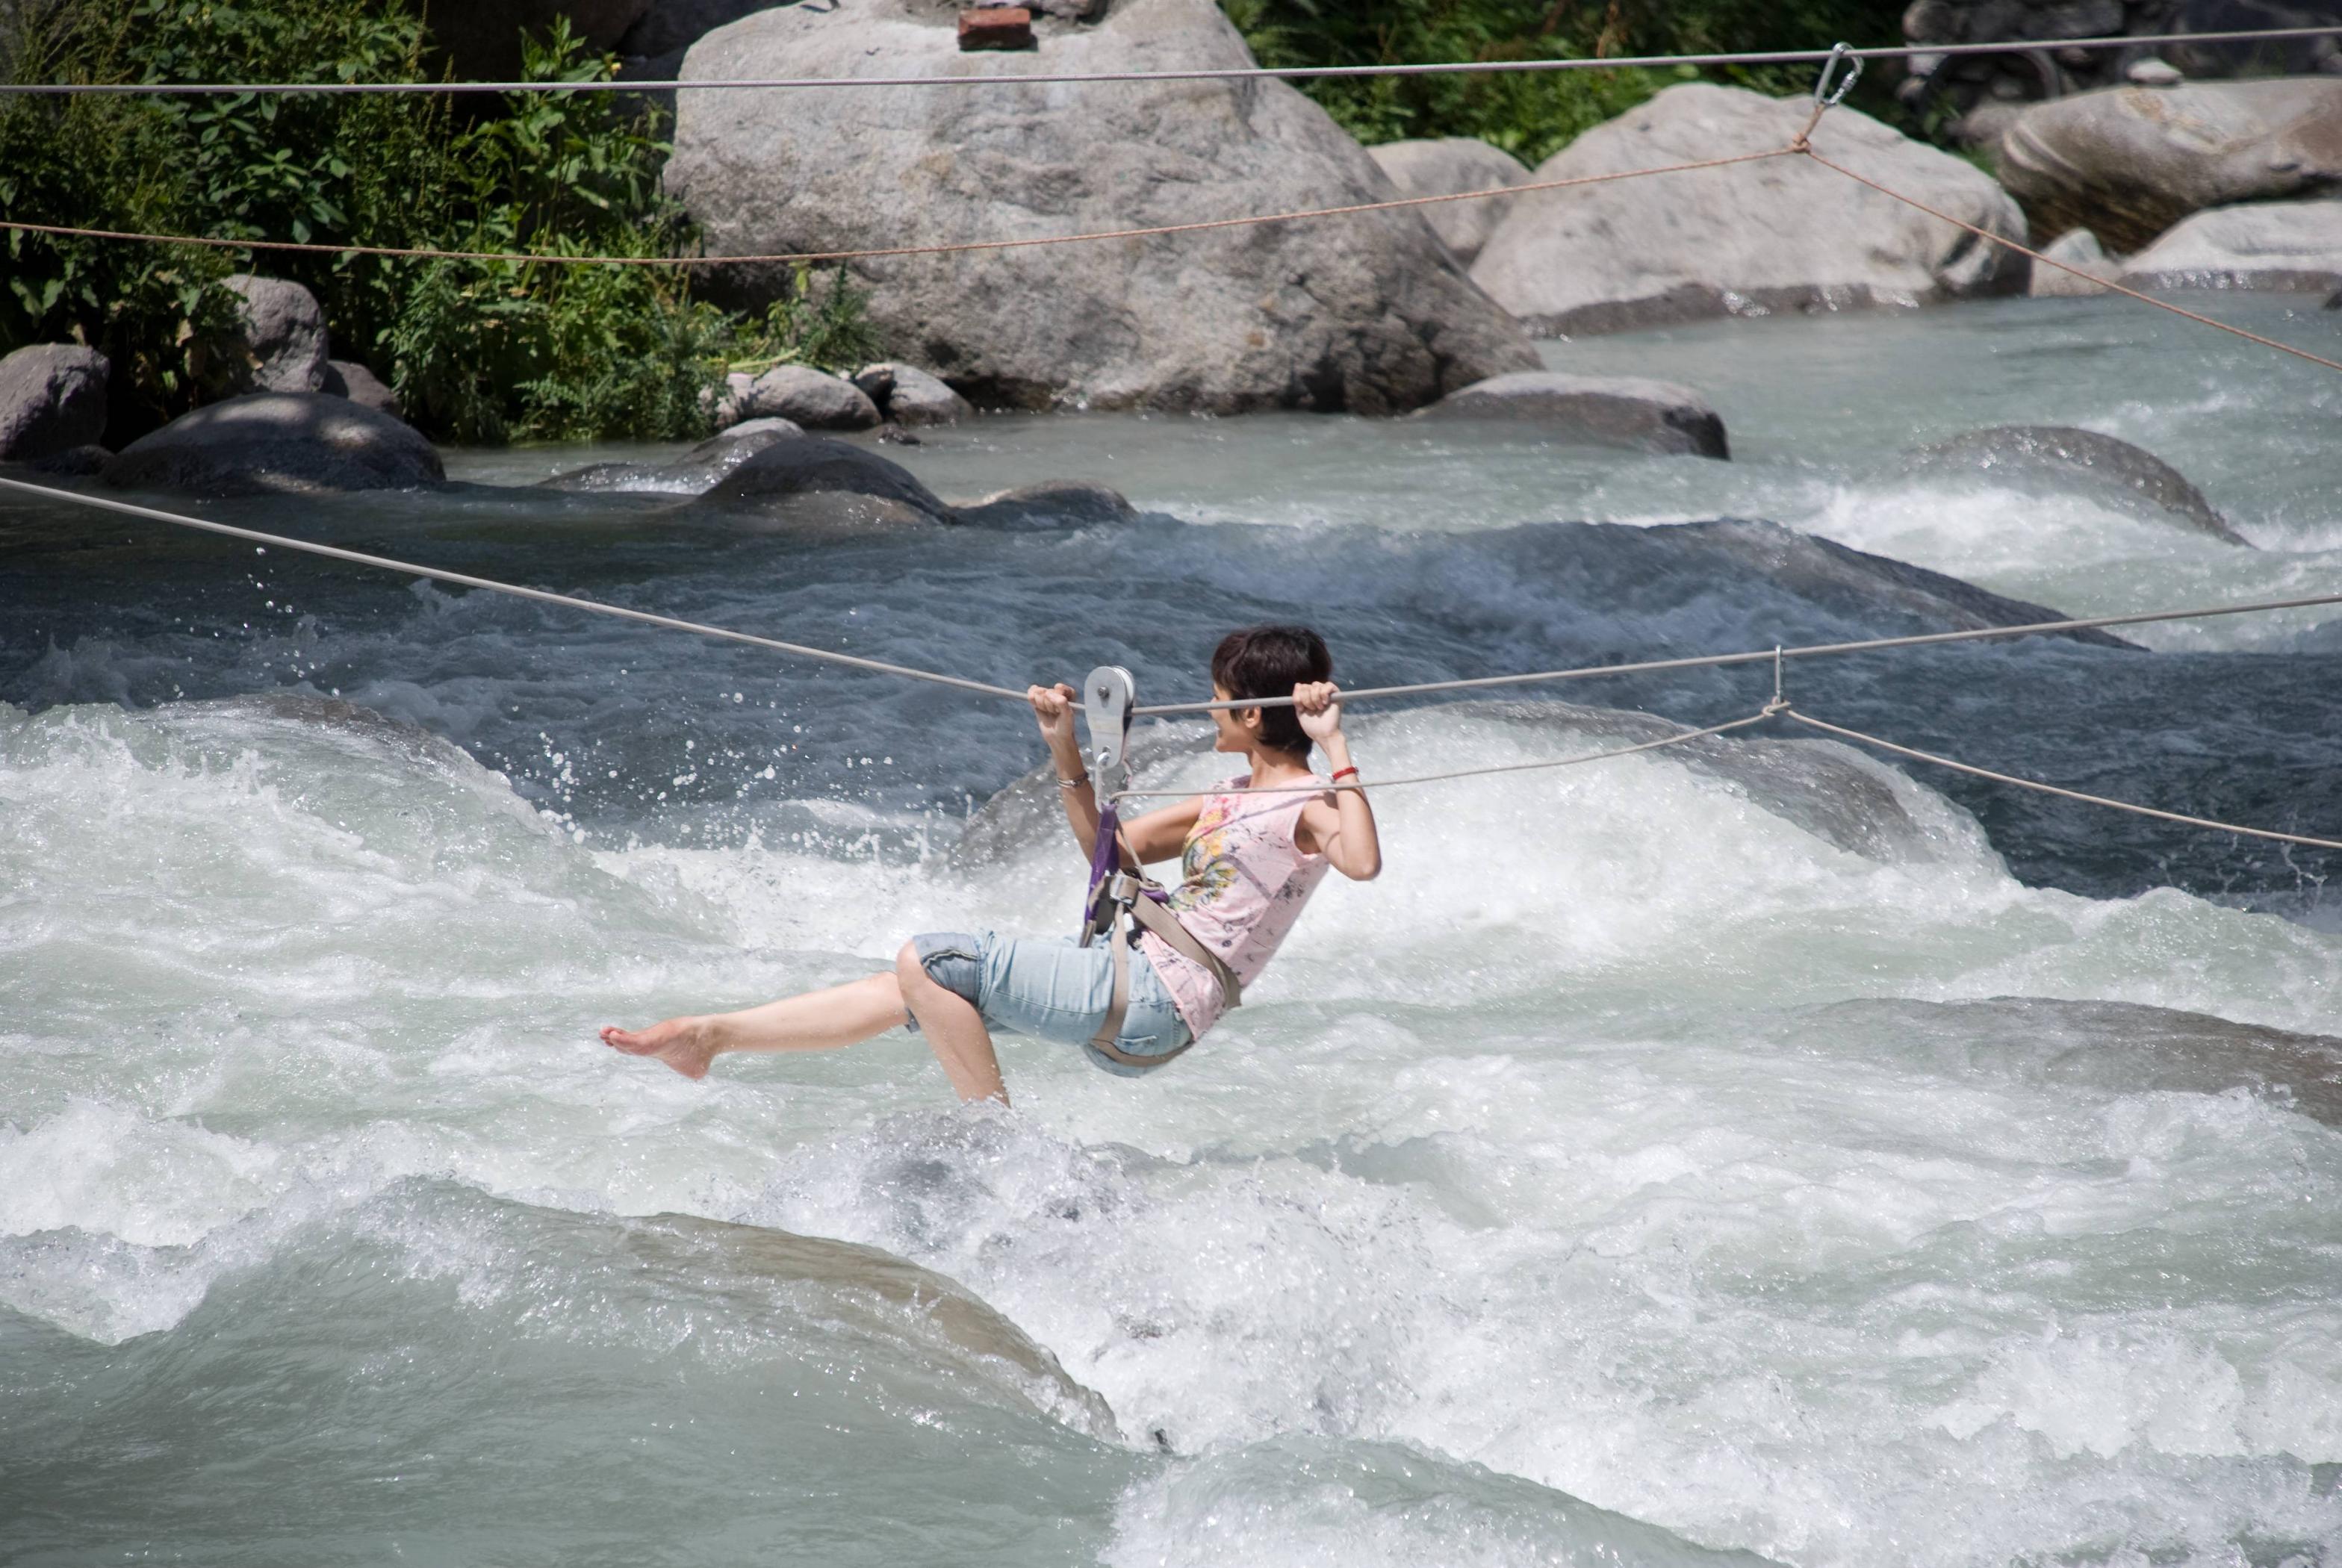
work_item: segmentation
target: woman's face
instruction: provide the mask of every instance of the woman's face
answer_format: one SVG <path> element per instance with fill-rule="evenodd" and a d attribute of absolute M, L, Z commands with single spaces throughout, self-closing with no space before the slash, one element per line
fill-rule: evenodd
<path fill-rule="evenodd" d="M 1256 744 L 1260 726 L 1260 710 L 1256 709 L 1215 710 L 1212 714 L 1216 728 L 1214 750 L 1220 753 L 1248 754 Z M 1213 687 L 1215 701 L 1229 701 L 1233 694 L 1216 682 Z"/>

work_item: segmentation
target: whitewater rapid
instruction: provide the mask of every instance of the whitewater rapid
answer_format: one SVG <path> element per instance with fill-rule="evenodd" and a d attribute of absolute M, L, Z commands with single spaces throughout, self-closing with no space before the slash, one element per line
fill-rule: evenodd
<path fill-rule="evenodd" d="M 2324 861 L 2006 802 L 1822 743 L 1767 732 L 1598 764 L 1382 796 L 1386 874 L 1325 890 L 1248 1004 L 1172 1069 L 1134 1084 L 1031 1040 L 1002 1043 L 1016 1109 L 960 1111 L 914 1036 L 799 1060 L 728 1059 L 700 1084 L 606 1052 L 593 1030 L 856 977 L 921 929 L 1066 930 L 1082 874 L 1015 712 L 182 543 L 115 545 L 20 515 L 0 559 L 0 1560 L 120 1561 L 1111 1563 L 2319 1563 L 2342 1551 L 2342 944 Z M 1847 524 L 1673 528 L 1656 508 L 1605 527 L 1574 473 L 1631 489 L 1638 460 L 1506 452 L 1483 464 L 1472 527 L 1412 526 L 1413 449 L 1370 474 L 1350 423 L 979 424 L 976 468 L 1062 441 L 1166 474 L 1139 528 L 822 545 L 667 534 L 626 505 L 486 495 L 246 507 L 236 515 L 1004 680 L 1062 641 L 1182 695 L 1214 628 L 1300 604 L 1323 616 L 1353 679 L 1929 628 L 2017 614 L 2006 602 L 1828 551 L 1815 535 L 1892 555 L 1913 534 L 1852 467 L 1821 475 Z M 2147 652 L 2059 641 L 1797 676 L 1817 713 L 2181 808 L 2337 826 L 2341 659 L 2310 624 Z M 1644 735 L 1634 704 L 1696 723 L 1751 710 L 1770 673 L 1356 714 L 1356 747 L 1381 775 L 1561 757 Z M 1914 490 L 1941 547 L 1905 557 L 2021 598 L 2097 569 L 2052 509 L 2028 556 L 2007 498 Z M 2272 429 L 2261 460 L 2292 500 L 2196 475 L 2278 567 L 2317 578 L 2342 526 Z M 1143 729 L 1148 783 L 1214 777 L 1189 729 Z M 1760 379 L 1786 336 L 1722 327 L 1685 341 Z M 1932 327 L 1887 318 L 1800 340 L 1877 355 Z M 2239 596 L 2272 568 L 2233 547 L 2192 567 Z M 1335 467 L 1374 504 L 1316 522 L 1314 473 Z M 1679 482 L 1789 485 L 1752 417 L 1753 477 Z M 1508 514 L 1531 479 L 1574 504 Z"/>

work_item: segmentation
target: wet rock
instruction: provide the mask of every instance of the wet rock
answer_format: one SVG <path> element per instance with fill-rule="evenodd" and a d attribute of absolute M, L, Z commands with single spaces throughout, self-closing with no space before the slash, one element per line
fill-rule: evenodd
<path fill-rule="evenodd" d="M 1515 324 L 1475 288 L 1418 217 L 1406 212 L 1043 248 L 869 259 L 853 266 L 876 326 L 978 405 L 1147 407 L 1226 413 L 1274 406 L 1400 413 L 1486 375 L 1536 366 L 1535 351 Z M 1115 229 L 1378 199 L 1389 187 L 1371 159 L 1316 105 L 1281 82 L 1250 81 L 1025 85 L 915 95 L 874 86 L 800 93 L 685 92 L 666 183 L 688 206 L 715 255 L 928 245 Z M 1121 0 L 1093 25 L 1037 18 L 1036 52 L 960 55 L 954 8 L 922 0 L 857 0 L 856 5 L 768 9 L 706 35 L 686 57 L 684 77 L 1023 75 L 1252 65 L 1241 37 L 1211 0 Z M 733 304 L 775 299 L 791 285 L 788 267 L 723 270 Z"/>
<path fill-rule="evenodd" d="M 776 521 L 861 524 L 893 524 L 952 521 L 953 510 L 905 468 L 876 454 L 834 438 L 808 435 L 773 443 L 752 454 L 696 501 L 694 506 L 759 514 Z"/>
<path fill-rule="evenodd" d="M 2017 480 L 2080 485 L 2101 494 L 2111 492 L 2190 524 L 2199 531 L 2230 544 L 2250 547 L 2185 476 L 2149 452 L 2117 438 L 2075 427 L 2047 425 L 2010 425 L 1974 431 L 1921 448 L 1912 457 L 1918 471 L 1968 471 Z"/>
<path fill-rule="evenodd" d="M 736 375 L 729 379 L 729 395 L 717 418 L 726 426 L 759 418 L 778 417 L 810 430 L 863 430 L 878 424 L 882 416 L 873 400 L 852 382 L 801 365 L 778 365 L 751 379 Z"/>
<path fill-rule="evenodd" d="M 48 458 L 98 441 L 106 424 L 109 363 L 102 352 L 75 345 L 33 345 L 0 357 L 0 461 L 27 461 Z"/>
<path fill-rule="evenodd" d="M 50 455 L 34 460 L 25 465 L 35 472 L 51 476 L 75 478 L 93 477 L 99 474 L 115 454 L 104 446 L 92 444 L 71 447 Z"/>
<path fill-rule="evenodd" d="M 1999 175 L 2039 229 L 2050 232 L 2085 225 L 2118 251 L 2136 251 L 2194 212 L 2234 203 L 2307 196 L 2342 188 L 2342 79 L 2294 79 L 2200 83 L 2166 89 L 2124 87 L 2039 104 L 2025 111 L 2003 138 Z"/>
<path fill-rule="evenodd" d="M 582 493 L 623 493 L 696 495 L 705 494 L 753 455 L 779 442 L 802 438 L 805 433 L 789 420 L 769 417 L 743 422 L 699 444 L 676 463 L 666 464 L 620 462 L 596 464 L 544 479 L 539 487 Z"/>
<path fill-rule="evenodd" d="M 319 391 L 326 394 L 344 397 L 395 418 L 403 417 L 403 412 L 395 393 L 363 364 L 327 359 Z"/>
<path fill-rule="evenodd" d="M 1102 484 L 1080 481 L 1055 480 L 1003 491 L 957 510 L 958 520 L 967 524 L 1008 529 L 1032 529 L 1080 527 L 1127 524 L 1140 515 L 1122 494 Z"/>
<path fill-rule="evenodd" d="M 1530 179 L 1530 170 L 1512 155 L 1474 136 L 1396 141 L 1366 149 L 1402 197 L 1443 195 L 1519 185 Z M 1469 267 L 1512 205 L 1510 197 L 1489 197 L 1466 201 L 1438 203 L 1415 209 L 1461 263 Z"/>
<path fill-rule="evenodd" d="M 109 462 L 100 475 L 108 485 L 214 495 L 415 488 L 445 483 L 439 454 L 421 434 L 387 415 L 346 399 L 317 394 L 263 393 L 240 395 L 197 409 L 131 444 Z"/>
<path fill-rule="evenodd" d="M 1804 158 L 1786 157 L 1723 168 L 1521 195 L 1484 249 L 1471 274 L 1496 299 L 1545 335 L 1626 330 L 1721 315 L 1917 304 L 2022 287 L 2024 260 Z M 1743 89 L 1687 83 L 1581 136 L 1535 171 L 1540 181 L 1619 172 L 1786 145 L 1810 116 L 1809 98 L 1772 99 Z M 1999 235 L 2023 241 L 2026 222 L 2009 196 L 1975 166 L 1841 106 L 1814 132 L 1815 149 L 1885 185 Z"/>
<path fill-rule="evenodd" d="M 225 286 L 239 296 L 238 339 L 231 352 L 241 354 L 244 363 L 233 382 L 238 391 L 306 394 L 319 392 L 325 385 L 328 339 L 321 309 L 315 296 L 297 283 L 247 275 L 235 275 L 224 280 Z"/>
<path fill-rule="evenodd" d="M 1590 376 L 1541 370 L 1498 376 L 1463 389 L 1413 416 L 1419 419 L 1491 419 L 1532 423 L 1556 441 L 1625 448 L 1656 454 L 1729 458 L 1726 434 L 1721 418 L 1698 392 L 1675 384 L 1641 378 Z"/>
<path fill-rule="evenodd" d="M 854 381 L 872 398 L 887 420 L 904 427 L 952 424 L 974 413 L 971 404 L 940 379 L 917 367 L 897 362 L 881 362 L 858 372 Z"/>
<path fill-rule="evenodd" d="M 2202 212 L 2184 221 L 2127 263 L 2120 281 L 2132 288 L 2217 288 L 2322 293 L 2342 285 L 2342 200 L 2255 204 Z"/>
<path fill-rule="evenodd" d="M 2089 274 L 2086 278 L 2053 266 L 2036 265 L 2032 267 L 2027 291 L 2032 297 L 2084 297 L 2107 293 L 2103 281 L 2114 279 L 2121 270 L 2118 259 L 2107 256 L 2097 236 L 2087 229 L 2070 230 L 2042 249 L 2045 256 Z"/>

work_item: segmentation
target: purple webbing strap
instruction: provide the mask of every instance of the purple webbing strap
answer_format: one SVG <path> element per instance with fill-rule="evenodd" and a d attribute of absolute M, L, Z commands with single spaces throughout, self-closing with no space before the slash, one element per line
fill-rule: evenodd
<path fill-rule="evenodd" d="M 1118 811 L 1110 801 L 1101 805 L 1090 867 L 1090 872 L 1085 903 L 1085 918 L 1089 917 L 1095 911 L 1100 891 L 1119 868 Z"/>

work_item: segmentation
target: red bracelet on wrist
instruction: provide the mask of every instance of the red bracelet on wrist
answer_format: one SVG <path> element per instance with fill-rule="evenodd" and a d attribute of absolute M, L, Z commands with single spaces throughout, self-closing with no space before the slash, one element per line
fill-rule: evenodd
<path fill-rule="evenodd" d="M 1355 766 L 1346 766 L 1335 772 L 1331 776 L 1332 782 L 1338 783 L 1346 775 L 1355 777 L 1358 775 L 1359 770 Z"/>

